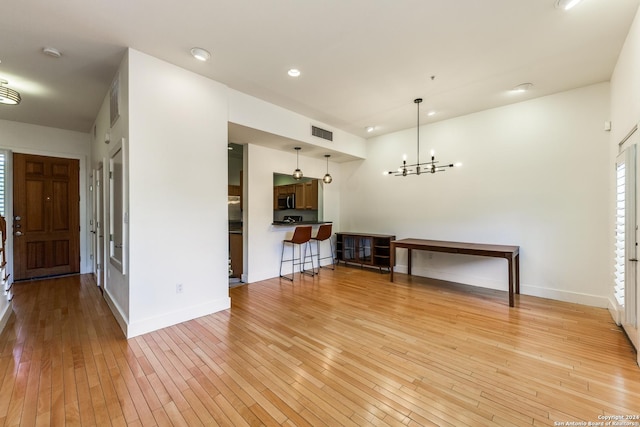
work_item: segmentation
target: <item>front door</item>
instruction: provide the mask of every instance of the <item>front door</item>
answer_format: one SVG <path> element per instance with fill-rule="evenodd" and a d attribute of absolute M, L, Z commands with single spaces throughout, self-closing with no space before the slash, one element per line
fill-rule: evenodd
<path fill-rule="evenodd" d="M 21 280 L 54 275 L 80 273 L 79 229 L 79 161 L 75 159 L 67 159 L 14 153 L 14 268 L 15 280 Z"/>

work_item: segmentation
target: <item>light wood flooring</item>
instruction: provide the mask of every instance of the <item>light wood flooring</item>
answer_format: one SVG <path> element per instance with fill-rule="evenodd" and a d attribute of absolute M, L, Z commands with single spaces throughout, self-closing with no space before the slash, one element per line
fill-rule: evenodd
<path fill-rule="evenodd" d="M 0 337 L 0 426 L 65 425 L 102 426 L 114 425 L 331 426 L 407 426 L 558 425 L 569 422 L 598 422 L 603 415 L 640 415 L 640 374 L 632 347 L 605 310 L 525 296 L 517 297 L 515 308 L 509 308 L 506 293 L 398 275 L 397 283 L 389 284 L 387 274 L 340 265 L 335 271 L 323 270 L 318 278 L 296 276 L 294 282 L 274 279 L 230 289 L 233 308 L 126 341 L 90 275 L 16 284 L 12 318 Z"/>

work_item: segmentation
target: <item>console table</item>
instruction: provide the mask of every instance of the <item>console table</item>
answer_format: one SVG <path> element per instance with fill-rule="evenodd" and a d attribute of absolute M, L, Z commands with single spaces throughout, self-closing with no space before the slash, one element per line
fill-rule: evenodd
<path fill-rule="evenodd" d="M 394 271 L 396 248 L 404 248 L 408 250 L 408 275 L 411 275 L 411 250 L 419 250 L 481 256 L 501 258 L 507 259 L 508 263 L 509 285 L 509 306 L 514 307 L 514 294 L 520 294 L 519 259 L 519 246 L 499 245 L 455 242 L 406 238 L 408 239 L 395 240 L 391 241 L 390 265 L 391 265 L 390 281 L 393 282 L 394 278 Z"/>
<path fill-rule="evenodd" d="M 352 263 L 360 264 L 362 266 L 378 267 L 381 273 L 385 268 L 392 272 L 391 253 L 391 247 L 390 242 L 396 238 L 392 235 L 373 234 L 367 233 L 339 232 L 336 235 L 336 257 L 338 262 L 342 260 L 345 264 Z"/>

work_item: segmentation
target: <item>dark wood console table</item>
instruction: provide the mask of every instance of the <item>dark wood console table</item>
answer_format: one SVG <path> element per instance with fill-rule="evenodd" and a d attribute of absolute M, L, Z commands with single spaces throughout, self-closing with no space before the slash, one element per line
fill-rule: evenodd
<path fill-rule="evenodd" d="M 391 241 L 390 263 L 391 267 L 390 281 L 393 282 L 394 278 L 394 271 L 396 248 L 406 248 L 408 251 L 408 275 L 411 275 L 411 250 L 423 250 L 437 252 L 451 253 L 491 257 L 504 258 L 508 260 L 509 288 L 509 306 L 514 307 L 514 294 L 520 294 L 519 259 L 519 246 L 499 245 L 455 242 L 406 238 L 408 239 L 395 240 Z"/>

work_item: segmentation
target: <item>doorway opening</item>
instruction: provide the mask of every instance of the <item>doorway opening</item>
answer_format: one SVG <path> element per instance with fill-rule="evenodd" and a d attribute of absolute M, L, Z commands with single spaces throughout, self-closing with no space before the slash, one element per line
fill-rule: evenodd
<path fill-rule="evenodd" d="M 243 218 L 244 214 L 243 165 L 244 150 L 242 145 L 233 143 L 228 143 L 228 219 L 229 241 L 229 287 L 236 286 L 242 283 L 245 269 L 244 262 L 244 225 Z"/>

